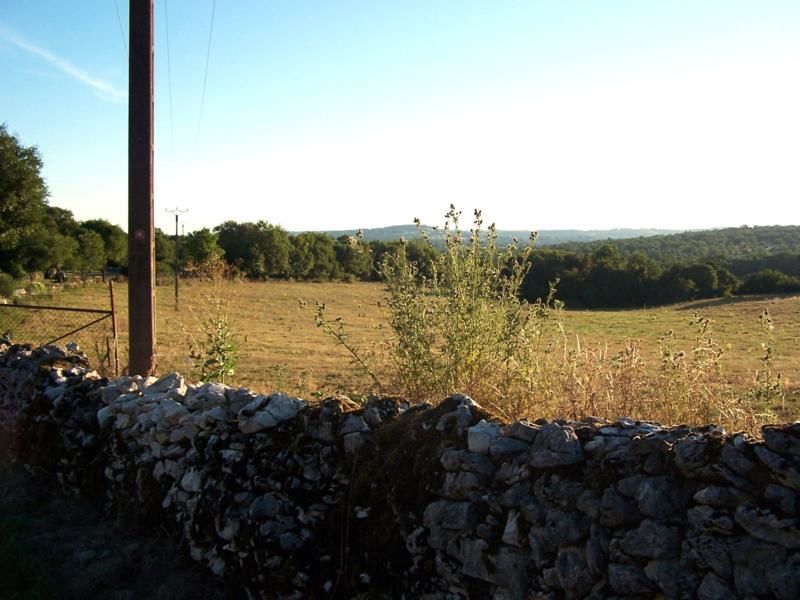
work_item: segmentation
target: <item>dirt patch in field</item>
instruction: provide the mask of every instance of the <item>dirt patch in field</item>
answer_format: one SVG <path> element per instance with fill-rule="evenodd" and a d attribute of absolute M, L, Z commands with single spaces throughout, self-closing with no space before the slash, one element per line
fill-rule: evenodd
<path fill-rule="evenodd" d="M 146 598 L 172 600 L 201 598 L 211 599 L 236 597 L 236 593 L 225 589 L 221 582 L 180 553 L 174 540 L 162 532 L 140 535 L 120 525 L 103 519 L 99 511 L 84 501 L 59 496 L 42 480 L 34 477 L 19 467 L 0 461 L 0 598 L 112 599 L 123 600 Z"/>

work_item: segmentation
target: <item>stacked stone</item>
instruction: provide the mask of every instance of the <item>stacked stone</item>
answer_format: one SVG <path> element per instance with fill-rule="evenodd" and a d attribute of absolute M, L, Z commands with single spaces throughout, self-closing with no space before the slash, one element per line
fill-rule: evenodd
<path fill-rule="evenodd" d="M 362 410 L 345 414 L 345 410 L 357 408 L 346 398 L 331 398 L 310 409 L 303 400 L 276 393 L 266 396 L 211 383 L 187 387 L 180 376 L 173 374 L 157 379 L 123 378 L 110 383 L 102 392 L 107 405 L 97 412 L 101 425 L 114 430 L 107 473 L 109 512 L 125 511 L 133 503 L 140 506 L 161 502 L 154 508 L 178 523 L 193 559 L 206 563 L 214 573 L 235 579 L 254 597 L 271 594 L 277 585 L 291 597 L 307 597 L 309 588 L 336 579 L 337 553 L 319 546 L 319 538 L 328 536 L 324 526 L 334 508 L 340 506 L 349 483 L 344 455 L 356 452 L 373 426 L 399 413 L 396 407 L 376 400 Z"/>
<path fill-rule="evenodd" d="M 504 427 L 483 421 L 467 430 L 467 449 L 446 448 L 439 457 L 446 472 L 439 499 L 429 504 L 424 513 L 428 545 L 435 550 L 435 563 L 447 582 L 458 582 L 461 596 L 469 595 L 464 582 L 471 579 L 486 583 L 485 594 L 505 598 L 653 597 L 680 598 L 800 597 L 800 478 L 800 424 L 764 428 L 764 442 L 756 442 L 741 434 L 727 438 L 717 429 L 664 428 L 651 424 L 622 419 L 612 424 L 555 422 L 515 423 Z"/>
<path fill-rule="evenodd" d="M 16 345 L 7 340 L 0 341 L 0 432 L 5 431 L 8 438 L 14 441 L 16 455 L 24 462 L 38 465 L 55 474 L 63 490 L 77 496 L 85 486 L 98 447 L 97 394 L 102 380 L 96 371 L 90 369 L 85 355 L 52 346 L 34 348 L 29 345 Z"/>
<path fill-rule="evenodd" d="M 313 406 L 283 394 L 262 395 L 217 384 L 190 385 L 177 373 L 158 378 L 125 377 L 110 381 L 98 378 L 81 357 L 57 349 L 7 345 L 0 347 L 0 405 L 16 427 L 18 457 L 24 462 L 52 470 L 66 490 L 104 498 L 108 512 L 150 527 L 166 527 L 180 535 L 190 555 L 254 597 L 352 597 L 358 594 L 437 598 L 599 598 L 604 597 L 727 598 L 800 598 L 800 423 L 764 428 L 762 441 L 713 428 L 666 427 L 632 420 L 498 424 L 467 396 L 454 396 L 434 407 L 375 397 L 362 407 L 338 396 Z"/>

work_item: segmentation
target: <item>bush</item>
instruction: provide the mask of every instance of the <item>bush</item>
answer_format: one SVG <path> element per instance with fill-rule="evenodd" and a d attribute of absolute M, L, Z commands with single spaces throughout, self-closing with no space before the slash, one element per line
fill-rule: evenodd
<path fill-rule="evenodd" d="M 410 401 L 440 401 L 452 393 L 466 393 L 505 418 L 583 418 L 589 416 L 610 419 L 622 416 L 671 423 L 706 424 L 716 422 L 731 430 L 757 431 L 760 425 L 774 420 L 773 410 L 783 408 L 785 393 L 782 379 L 774 369 L 771 337 L 763 344 L 764 356 L 750 393 L 737 395 L 723 369 L 724 347 L 716 338 L 711 320 L 695 313 L 690 322 L 695 333 L 688 340 L 678 340 L 671 330 L 658 340 L 660 362 L 647 362 L 639 340 L 627 340 L 622 350 L 612 353 L 601 343 L 586 345 L 575 335 L 574 342 L 564 334 L 561 303 L 554 299 L 554 285 L 545 299 L 530 304 L 517 298 L 530 261 L 531 243 L 522 248 L 514 244 L 498 250 L 494 226 L 483 231 L 480 211 L 475 213 L 474 226 L 466 237 L 459 231 L 458 214 L 451 206 L 443 232 L 445 250 L 433 257 L 423 273 L 404 245 L 385 254 L 379 272 L 387 285 L 388 297 L 384 307 L 391 330 L 383 363 L 374 364 L 374 358 L 352 343 L 341 318 L 328 319 L 325 305 L 317 303 L 316 324 L 350 354 L 353 364 L 362 369 L 380 390 L 404 394 Z M 772 324 L 768 316 L 762 316 L 762 329 L 769 334 Z"/>
<path fill-rule="evenodd" d="M 0 272 L 0 296 L 10 298 L 18 287 L 18 283 L 15 278 L 8 274 Z"/>
<path fill-rule="evenodd" d="M 787 275 L 782 272 L 771 269 L 765 269 L 747 278 L 737 291 L 740 294 L 792 293 L 800 291 L 800 278 Z"/>
<path fill-rule="evenodd" d="M 31 281 L 25 288 L 28 294 L 34 295 L 38 295 L 43 294 L 47 292 L 47 288 L 42 282 L 38 281 Z"/>
<path fill-rule="evenodd" d="M 528 268 L 533 239 L 521 249 L 516 242 L 499 250 L 494 224 L 485 231 L 480 211 L 475 211 L 473 227 L 466 239 L 459 226 L 459 214 L 452 205 L 443 230 L 444 252 L 432 253 L 424 275 L 416 261 L 410 260 L 405 242 L 394 252 L 387 252 L 379 270 L 388 287 L 387 317 L 393 334 L 388 343 L 389 352 L 388 387 L 404 394 L 413 401 L 440 400 L 452 393 L 466 393 L 509 417 L 519 417 L 523 407 L 533 400 L 535 381 L 542 372 L 542 360 L 553 344 L 543 343 L 548 323 L 556 326 L 549 331 L 558 331 L 560 304 L 549 298 L 531 305 L 519 299 L 519 290 Z M 316 323 L 350 352 L 355 362 L 377 380 L 367 362 L 348 342 L 340 321 L 333 323 L 324 316 L 324 305 L 319 305 Z M 433 248 L 431 241 L 420 228 L 426 243 Z"/>

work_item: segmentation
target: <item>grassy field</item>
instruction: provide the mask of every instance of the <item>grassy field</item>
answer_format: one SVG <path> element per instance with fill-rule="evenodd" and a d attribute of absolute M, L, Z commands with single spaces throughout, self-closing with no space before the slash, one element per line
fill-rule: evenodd
<path fill-rule="evenodd" d="M 229 313 L 239 335 L 240 357 L 233 383 L 259 391 L 281 390 L 306 396 L 334 393 L 370 392 L 370 380 L 351 365 L 347 354 L 314 325 L 314 301 L 324 302 L 331 317 L 341 316 L 356 346 L 375 347 L 387 337 L 385 316 L 380 306 L 386 294 L 382 284 L 360 283 L 274 282 L 222 282 L 216 291 L 229 305 Z M 782 372 L 789 392 L 786 410 L 780 407 L 781 418 L 798 418 L 800 372 L 800 296 L 728 298 L 647 309 L 604 311 L 564 311 L 564 325 L 567 342 L 611 355 L 623 348 L 627 340 L 639 340 L 643 359 L 650 365 L 658 362 L 658 338 L 672 329 L 682 350 L 691 351 L 694 333 L 690 322 L 695 312 L 713 320 L 714 337 L 725 352 L 722 362 L 726 376 L 744 391 L 751 384 L 763 353 L 761 345 L 766 339 L 759 327 L 758 315 L 767 307 L 774 321 L 773 341 L 776 369 Z M 188 281 L 181 285 L 181 310 L 175 311 L 173 286 L 157 286 L 158 372 L 177 370 L 196 380 L 189 354 L 189 335 L 199 336 L 198 319 L 202 319 L 211 284 Z M 37 300 L 63 305 L 107 308 L 109 290 L 101 284 L 75 287 Z M 121 282 L 116 289 L 123 366 L 127 343 L 127 286 Z M 302 309 L 299 300 L 305 300 L 311 308 Z"/>

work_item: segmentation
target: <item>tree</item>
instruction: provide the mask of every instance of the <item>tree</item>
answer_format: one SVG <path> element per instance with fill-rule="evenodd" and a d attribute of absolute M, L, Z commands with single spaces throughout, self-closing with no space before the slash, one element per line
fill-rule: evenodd
<path fill-rule="evenodd" d="M 25 238 L 33 233 L 44 218 L 48 193 L 47 187 L 41 175 L 42 161 L 37 148 L 33 146 L 27 147 L 21 144 L 17 137 L 8 133 L 6 124 L 1 124 L 0 129 L 0 269 L 16 276 L 24 275 L 26 259 L 24 244 Z"/>
<path fill-rule="evenodd" d="M 341 273 L 341 269 L 337 261 L 333 238 L 327 234 L 321 233 L 308 233 L 310 244 L 310 252 L 313 256 L 314 262 L 313 266 L 307 276 L 313 279 L 331 279 L 340 277 Z"/>
<path fill-rule="evenodd" d="M 369 254 L 366 247 L 361 245 L 357 239 L 352 236 L 346 235 L 338 237 L 335 243 L 335 255 L 341 269 L 344 273 L 352 275 L 360 279 L 368 279 L 372 266 L 371 256 Z"/>
<path fill-rule="evenodd" d="M 280 277 L 288 275 L 290 270 L 289 258 L 290 250 L 289 236 L 281 227 L 272 225 L 264 221 L 256 223 L 238 223 L 234 221 L 228 221 L 215 228 L 219 245 L 224 251 L 226 261 L 239 267 L 251 278 Z"/>
<path fill-rule="evenodd" d="M 265 275 L 269 277 L 286 277 L 290 271 L 289 256 L 291 246 L 288 234 L 281 226 L 272 225 L 265 221 L 260 221 L 255 225 L 258 231 L 257 242 L 260 250 L 264 257 L 264 267 Z"/>
<path fill-rule="evenodd" d="M 290 266 L 290 276 L 296 279 L 303 279 L 307 277 L 314 265 L 314 257 L 311 251 L 311 241 L 310 234 L 302 233 L 291 237 Z"/>
<path fill-rule="evenodd" d="M 207 228 L 203 228 L 187 235 L 182 243 L 181 252 L 181 257 L 184 263 L 192 262 L 196 266 L 203 265 L 213 258 L 218 258 L 224 256 L 224 250 L 218 245 L 218 236 Z"/>
<path fill-rule="evenodd" d="M 110 266 L 122 266 L 127 264 L 128 238 L 124 230 L 104 219 L 95 219 L 85 221 L 81 223 L 81 228 L 88 231 L 93 231 L 99 235 L 102 239 L 104 248 L 103 253 L 104 264 Z"/>
<path fill-rule="evenodd" d="M 72 263 L 73 268 L 82 272 L 93 271 L 101 269 L 104 263 L 104 246 L 103 239 L 97 232 L 90 230 L 83 230 L 78 236 L 79 249 Z"/>

